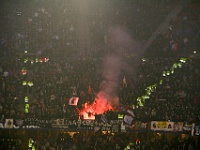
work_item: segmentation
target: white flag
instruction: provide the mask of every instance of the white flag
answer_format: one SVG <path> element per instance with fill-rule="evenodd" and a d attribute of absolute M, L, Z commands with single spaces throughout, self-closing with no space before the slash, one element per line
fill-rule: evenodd
<path fill-rule="evenodd" d="M 13 128 L 13 119 L 6 119 L 5 126 L 5 128 Z"/>
<path fill-rule="evenodd" d="M 72 105 L 77 106 L 79 99 L 79 97 L 71 97 L 69 100 L 69 105 Z"/>
<path fill-rule="evenodd" d="M 124 117 L 124 122 L 129 125 L 131 125 L 133 120 L 134 120 L 132 116 L 126 115 Z"/>

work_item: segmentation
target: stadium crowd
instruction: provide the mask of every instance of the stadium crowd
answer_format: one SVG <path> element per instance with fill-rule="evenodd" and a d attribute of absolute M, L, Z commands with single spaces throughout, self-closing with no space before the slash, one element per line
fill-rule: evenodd
<path fill-rule="evenodd" d="M 63 149 L 70 149 L 86 150 L 84 149 L 99 150 L 106 149 L 110 150 L 139 149 L 144 149 L 142 150 L 149 149 L 162 149 L 164 150 L 175 149 L 179 150 L 184 149 L 188 149 L 192 147 L 194 148 L 195 146 L 195 140 L 190 137 L 186 139 L 180 139 L 176 137 L 171 141 L 166 141 L 168 140 L 163 137 L 159 139 L 155 139 L 155 138 L 150 141 L 145 141 L 137 139 L 133 137 L 133 134 L 127 133 L 123 133 L 114 135 L 110 134 L 94 133 L 85 134 L 79 133 L 75 133 L 72 138 L 67 134 L 62 134 L 58 135 L 57 139 L 52 139 L 51 137 L 46 141 L 42 140 L 44 139 L 39 139 L 41 140 L 36 142 L 36 143 L 41 146 L 48 145 L 47 147 L 54 147 L 58 146 L 63 147 Z"/>
<path fill-rule="evenodd" d="M 144 0 L 132 1 L 128 1 L 116 0 L 106 1 L 90 0 L 88 1 L 89 9 L 89 19 L 92 43 L 95 45 L 100 45 L 104 42 L 107 42 L 107 31 L 110 27 L 114 25 L 114 26 L 119 25 L 128 28 L 129 33 L 136 39 L 141 40 L 147 40 L 148 38 L 163 20 L 162 21 L 163 17 L 166 17 L 169 12 L 174 8 L 177 3 L 177 1 L 165 1 L 159 2 L 161 1 L 156 0 L 152 3 L 153 2 L 148 2 Z M 153 11 L 148 11 L 148 10 L 152 10 Z M 148 27 L 145 25 L 148 24 Z M 150 20 L 154 20 L 153 22 Z"/>
<path fill-rule="evenodd" d="M 27 17 L 23 15 L 22 12 L 17 12 L 18 17 L 23 17 L 18 20 L 19 25 L 16 24 L 16 28 L 27 28 L 27 33 L 17 33 L 20 29 L 12 29 L 7 36 L 16 36 L 14 40 L 14 44 L 6 38 L 2 38 L 1 46 L 6 49 L 10 49 L 10 51 L 4 51 L 4 57 L 1 58 L 1 66 L 0 71 L 2 76 L 1 81 L 1 99 L 0 104 L 1 116 L 1 120 L 8 118 L 23 118 L 28 116 L 41 118 L 45 117 L 52 118 L 62 117 L 77 118 L 79 112 L 74 107 L 68 105 L 68 101 L 72 96 L 76 96 L 80 97 L 80 104 L 77 108 L 81 108 L 84 103 L 88 101 L 92 101 L 99 90 L 99 86 L 103 79 L 101 74 L 102 66 L 102 57 L 71 59 L 72 54 L 69 51 L 64 53 L 64 42 L 68 41 L 63 36 L 71 35 L 70 33 L 74 31 L 75 21 L 71 17 L 72 10 L 65 7 L 54 12 L 47 11 L 51 9 L 41 7 L 37 10 L 37 6 L 32 6 L 32 10 L 36 10 L 26 22 L 20 21 Z M 185 47 L 180 47 L 177 54 L 172 57 L 166 56 L 163 60 L 163 57 L 148 58 L 144 61 L 141 60 L 137 66 L 137 70 L 133 80 L 131 75 L 126 72 L 122 72 L 119 82 L 119 102 L 124 105 L 137 106 L 137 97 L 141 96 L 148 85 L 158 84 L 161 79 L 163 82 L 145 103 L 145 106 L 134 110 L 136 115 L 136 119 L 152 120 L 195 121 L 199 120 L 199 105 L 199 82 L 197 82 L 199 77 L 199 67 L 198 63 L 199 59 L 198 55 L 189 57 L 186 63 L 180 68 L 176 69 L 175 73 L 166 78 L 161 75 L 163 71 L 170 68 L 174 62 L 179 61 L 177 57 L 184 56 L 189 56 L 179 50 L 187 48 Z M 188 21 L 188 23 L 184 24 L 186 29 L 191 29 L 198 23 L 198 19 L 195 23 L 195 18 L 189 20 L 184 17 L 176 22 L 176 28 L 168 32 L 168 39 L 162 39 L 163 42 L 168 42 L 168 47 L 171 45 L 170 41 L 179 36 L 190 36 L 190 42 L 193 38 L 196 42 L 198 38 L 198 32 L 186 33 L 182 26 L 182 21 Z M 30 101 L 29 113 L 24 113 L 24 99 L 27 95 L 29 103 Z M 156 48 L 153 43 L 150 49 L 162 49 L 163 45 L 158 42 L 161 40 L 157 40 Z M 197 43 L 189 42 L 191 51 L 198 47 Z M 18 55 L 17 49 L 23 49 L 29 52 L 26 54 Z M 22 68 L 26 68 L 27 74 L 23 75 L 19 72 Z M 33 85 L 22 85 L 24 81 L 32 81 Z M 44 58 L 49 60 L 36 62 L 35 58 Z M 69 28 L 65 29 L 68 34 L 65 34 L 63 23 L 69 25 Z M 57 28 L 62 29 L 61 35 L 55 35 L 60 32 L 54 31 Z M 62 15 L 58 18 L 54 17 L 62 12 L 63 14 L 67 13 L 68 15 Z M 34 49 L 40 49 L 35 53 L 28 54 Z M 123 79 L 125 76 L 127 86 L 124 86 Z M 38 32 L 37 36 L 32 36 L 32 32 Z M 33 44 L 29 44 L 34 41 L 42 45 Z M 134 58 L 125 56 L 129 61 Z M 195 14 L 199 11 L 195 11 L 192 16 L 196 17 Z M 92 93 L 87 91 L 90 86 Z M 57 20 L 50 19 L 51 17 L 59 19 Z M 181 29 L 180 35 L 176 32 Z M 41 48 L 45 43 L 47 47 Z M 56 26 L 55 28 L 50 26 L 51 24 Z M 66 49 L 73 49 L 71 46 Z M 167 54 L 170 54 L 170 48 Z M 186 14 L 183 10 L 182 14 Z M 46 44 L 50 41 L 50 45 Z M 21 22 L 24 25 L 20 26 Z M 41 3 L 45 6 L 45 3 Z"/>
<path fill-rule="evenodd" d="M 0 141 L 1 143 L 0 148 L 3 149 L 14 150 L 12 149 L 20 150 L 23 146 L 22 142 L 27 144 L 25 144 L 28 149 L 43 150 L 79 150 L 83 150 L 87 149 L 92 150 L 100 150 L 104 149 L 109 150 L 130 150 L 134 149 L 139 150 L 145 150 L 149 149 L 153 150 L 157 149 L 166 150 L 173 150 L 171 149 L 180 150 L 186 150 L 191 149 L 196 150 L 196 144 L 194 138 L 190 137 L 184 138 L 175 137 L 168 141 L 164 136 L 160 136 L 159 138 L 155 136 L 150 139 L 146 140 L 142 138 L 135 138 L 132 133 L 119 133 L 114 135 L 109 133 L 105 134 L 99 133 L 75 133 L 72 137 L 67 133 L 61 132 L 54 135 L 40 134 L 35 138 L 31 138 L 24 140 L 19 139 L 21 138 L 10 136 L 2 136 Z"/>
<path fill-rule="evenodd" d="M 200 31 L 199 24 L 199 11 L 198 6 L 199 8 L 199 2 L 194 0 L 185 7 L 175 18 L 170 21 L 168 29 L 163 33 L 159 34 L 159 36 L 157 36 L 156 40 L 154 40 L 147 50 L 148 52 L 149 53 L 145 53 L 150 57 L 154 57 L 156 55 L 157 55 L 161 57 L 171 56 L 179 54 L 184 55 L 190 54 L 194 51 L 200 52 L 199 51 L 199 29 Z"/>
<path fill-rule="evenodd" d="M 12 65 L 10 63 L 10 66 L 5 63 L 1 66 L 2 70 L 1 87 L 1 118 L 22 118 L 26 117 L 49 118 L 56 118 L 61 116 L 73 119 L 78 118 L 77 109 L 73 106 L 68 105 L 69 100 L 72 96 L 76 96 L 80 97 L 80 104 L 79 109 L 84 102 L 92 101 L 95 95 L 99 91 L 99 86 L 102 80 L 100 74 L 99 66 L 101 61 L 92 59 L 90 60 L 81 60 L 74 62 L 70 62 L 66 64 L 66 62 L 61 63 L 52 62 L 51 59 L 47 62 L 31 64 L 25 64 L 27 69 L 27 75 L 21 75 L 18 69 L 25 63 L 23 61 L 19 62 L 17 58 L 15 58 Z M 170 68 L 174 62 L 180 61 L 178 59 L 166 58 L 165 61 L 161 59 L 148 60 L 144 62 L 139 66 L 138 77 L 133 85 L 130 83 L 129 76 L 127 76 L 127 87 L 123 85 L 123 75 L 121 78 L 119 86 L 119 100 L 122 105 L 133 105 L 137 106 L 137 97 L 142 96 L 147 86 L 157 83 L 158 85 L 156 91 L 145 102 L 144 106 L 134 109 L 136 116 L 136 118 L 144 120 L 160 120 L 187 121 L 198 122 L 200 115 L 198 110 L 200 105 L 199 98 L 199 82 L 197 82 L 199 77 L 199 57 L 188 58 L 186 63 L 180 68 L 175 69 L 174 73 L 165 77 L 162 76 L 162 71 Z M 25 114 L 24 109 L 24 98 L 28 96 L 30 104 L 29 113 Z M 23 81 L 32 81 L 34 86 L 22 85 Z M 93 92 L 89 93 L 89 86 L 91 87 Z M 159 83 L 161 79 L 163 82 Z"/>
<path fill-rule="evenodd" d="M 76 13 L 76 8 L 70 5 L 71 1 L 66 5 L 65 1 L 56 2 L 55 6 L 63 6 L 59 9 L 51 9 L 52 6 L 44 2 L 35 1 L 34 5 L 28 7 L 29 3 L 23 1 L 16 6 L 9 1 L 4 3 L 4 7 L 0 11 L 5 15 L 1 16 L 0 44 L 1 58 L 0 67 L 0 122 L 5 122 L 5 118 L 11 118 L 24 119 L 28 117 L 51 119 L 58 118 L 79 119 L 79 111 L 87 101 L 92 102 L 99 90 L 99 87 L 102 81 L 102 57 L 78 58 L 74 57 L 77 52 Z M 148 121 L 179 121 L 199 124 L 200 116 L 200 84 L 199 80 L 200 76 L 200 59 L 198 54 L 199 50 L 199 22 L 198 9 L 191 9 L 192 3 L 178 16 L 176 20 L 171 21 L 169 28 L 164 34 L 159 35 L 146 52 L 144 59 L 140 60 L 136 67 L 136 71 L 134 75 L 124 71 L 121 73 L 118 85 L 118 94 L 120 104 L 131 107 L 135 115 L 135 120 Z M 93 42 L 92 46 L 96 49 L 103 49 L 99 45 L 106 43 L 106 29 L 113 24 L 119 24 L 130 29 L 130 33 L 139 40 L 150 35 L 161 21 L 158 17 L 157 24 L 146 31 L 143 30 L 142 24 L 146 24 L 146 19 L 141 16 L 146 16 L 146 8 L 155 7 L 155 13 L 161 12 L 160 7 L 140 1 L 137 8 L 133 10 L 128 1 L 117 1 L 115 5 L 123 4 L 111 9 L 110 1 L 105 4 L 108 12 L 102 12 L 92 13 L 89 15 L 90 29 Z M 131 134 L 126 136 L 118 135 L 113 136 L 109 134 L 105 135 L 96 134 L 86 137 L 80 133 L 71 138 L 69 136 L 56 139 L 43 138 L 35 142 L 39 149 L 58 148 L 73 149 L 108 149 L 123 149 L 134 140 L 131 138 Z M 182 149 L 189 146 L 188 141 L 177 141 L 155 140 L 157 141 L 145 142 L 129 145 L 138 149 L 164 149 Z M 144 103 L 144 106 L 138 106 L 137 98 L 144 94 L 147 86 L 157 84 L 156 89 Z M 1 148 L 6 148 L 20 145 L 20 140 L 9 138 L 7 139 L 1 138 Z M 171 66 L 180 61 L 181 57 L 187 58 L 186 62 L 174 68 L 173 73 L 164 76 L 163 71 L 170 70 Z M 132 21 L 128 22 L 123 20 L 130 20 L 128 16 L 129 12 L 141 14 L 134 16 L 142 18 L 135 26 Z M 72 96 L 76 96 L 80 98 L 77 107 L 69 105 L 69 100 Z M 95 12 L 93 5 L 97 5 L 98 1 L 89 1 L 89 7 L 91 12 Z M 131 56 L 124 56 L 128 65 L 134 58 Z M 111 116 L 107 114 L 107 119 L 117 119 L 117 115 Z M 162 9 L 166 14 L 174 5 L 172 4 L 166 10 Z M 25 109 L 26 99 L 29 103 L 28 112 Z M 104 13 L 109 14 L 108 18 L 104 18 Z M 18 5 L 26 6 L 19 9 Z M 28 82 L 32 82 L 33 85 L 29 86 Z M 7 20 L 14 20 L 14 23 Z M 24 68 L 26 73 L 23 74 Z M 37 4 L 41 4 L 39 8 Z"/>

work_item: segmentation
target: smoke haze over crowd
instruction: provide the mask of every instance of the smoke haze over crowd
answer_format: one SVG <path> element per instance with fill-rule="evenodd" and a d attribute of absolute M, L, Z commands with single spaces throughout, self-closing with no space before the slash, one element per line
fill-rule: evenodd
<path fill-rule="evenodd" d="M 124 52 L 128 54 L 128 55 L 133 54 L 137 57 L 138 51 L 138 45 L 124 29 L 119 27 L 113 27 L 111 28 L 110 28 L 108 33 L 109 45 L 110 43 L 109 48 L 111 49 L 110 53 L 104 56 L 103 63 L 103 67 L 102 74 L 103 80 L 100 85 L 100 90 L 97 94 L 97 98 L 96 96 L 95 101 L 92 105 L 95 105 L 94 109 L 96 115 L 97 114 L 101 114 L 109 110 L 113 109 L 119 104 L 118 91 L 118 90 L 121 80 L 120 78 L 124 69 L 129 72 L 129 71 L 132 72 L 130 69 L 134 70 L 136 68 L 131 68 L 135 66 L 128 66 L 124 63 L 124 59 L 126 59 L 126 58 L 123 54 Z"/>

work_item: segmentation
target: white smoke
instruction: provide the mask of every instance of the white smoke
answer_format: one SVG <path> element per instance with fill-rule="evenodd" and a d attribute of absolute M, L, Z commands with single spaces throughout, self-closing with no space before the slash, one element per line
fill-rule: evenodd
<path fill-rule="evenodd" d="M 133 72 L 130 68 L 125 62 L 124 60 L 126 59 L 125 54 L 135 56 L 133 57 L 138 58 L 139 54 L 139 44 L 131 38 L 131 37 L 123 28 L 119 27 L 113 27 L 109 29 L 108 37 L 111 50 L 110 53 L 105 56 L 103 62 L 103 71 L 102 76 L 103 74 L 103 80 L 100 86 L 100 92 L 98 93 L 103 93 L 104 97 L 112 106 L 116 106 L 118 103 L 118 90 L 120 82 L 120 78 L 122 71 L 127 69 L 128 71 Z"/>

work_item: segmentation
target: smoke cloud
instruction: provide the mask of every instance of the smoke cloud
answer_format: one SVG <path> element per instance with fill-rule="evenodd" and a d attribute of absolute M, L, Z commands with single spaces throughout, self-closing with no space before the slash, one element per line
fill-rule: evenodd
<path fill-rule="evenodd" d="M 92 103 L 90 108 L 94 108 L 93 111 L 95 112 L 92 114 L 102 114 L 108 110 L 112 110 L 119 104 L 118 91 L 119 86 L 120 82 L 120 77 L 123 70 L 124 70 L 132 72 L 134 71 L 130 69 L 135 67 L 134 66 L 130 67 L 125 63 L 124 64 L 126 58 L 123 54 L 132 55 L 136 58 L 138 58 L 139 54 L 139 44 L 131 38 L 131 37 L 123 28 L 119 27 L 113 27 L 109 29 L 108 35 L 109 51 L 110 49 L 109 54 L 106 55 L 103 60 L 103 70 L 102 72 L 103 80 L 100 85 L 100 90 L 97 95 L 95 99 L 94 103 Z M 88 111 L 86 107 L 83 111 Z M 90 110 L 91 113 L 91 109 Z"/>
<path fill-rule="evenodd" d="M 137 59 L 139 55 L 139 46 L 138 42 L 134 41 L 131 37 L 126 31 L 126 30 L 120 27 L 113 27 L 109 29 L 108 37 L 110 45 L 109 46 L 111 50 L 110 53 L 105 56 L 103 62 L 103 72 L 102 74 L 104 79 L 101 84 L 99 93 L 98 93 L 96 101 L 100 100 L 101 98 L 101 104 L 103 100 L 109 107 L 107 108 L 110 108 L 110 106 L 115 107 L 119 102 L 118 96 L 117 94 L 120 82 L 120 78 L 121 74 L 124 69 L 130 72 L 133 72 L 129 66 L 125 63 L 124 59 L 126 59 L 127 58 L 123 55 L 125 54 L 130 55 L 134 55 Z"/>

